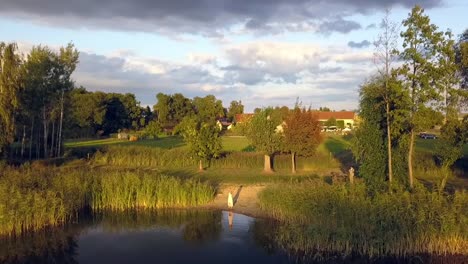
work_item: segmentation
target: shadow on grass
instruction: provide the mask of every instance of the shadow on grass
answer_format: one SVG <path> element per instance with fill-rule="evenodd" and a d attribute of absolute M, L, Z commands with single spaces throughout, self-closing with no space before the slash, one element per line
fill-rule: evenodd
<path fill-rule="evenodd" d="M 335 159 L 339 161 L 340 165 L 340 169 L 343 173 L 347 173 L 350 167 L 358 168 L 358 164 L 356 163 L 352 153 L 349 147 L 349 144 L 345 141 L 349 141 L 349 139 L 340 140 L 335 137 L 328 137 L 324 143 L 325 147 Z"/>

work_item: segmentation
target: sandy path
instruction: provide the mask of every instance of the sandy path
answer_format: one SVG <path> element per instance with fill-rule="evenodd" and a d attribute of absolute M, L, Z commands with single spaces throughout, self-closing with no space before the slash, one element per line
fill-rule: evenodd
<path fill-rule="evenodd" d="M 228 210 L 227 203 L 228 195 L 230 191 L 233 197 L 234 203 L 233 211 L 238 213 L 255 217 L 261 217 L 265 215 L 261 210 L 258 204 L 258 193 L 265 188 L 265 185 L 255 185 L 227 184 L 219 187 L 218 192 L 214 200 L 204 207 L 215 209 Z"/>

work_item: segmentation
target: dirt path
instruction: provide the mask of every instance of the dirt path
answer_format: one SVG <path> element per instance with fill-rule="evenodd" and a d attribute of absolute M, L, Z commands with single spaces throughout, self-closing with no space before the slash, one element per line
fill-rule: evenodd
<path fill-rule="evenodd" d="M 265 188 L 265 185 L 256 185 L 226 184 L 219 187 L 218 193 L 213 201 L 204 207 L 215 209 L 228 210 L 227 203 L 228 195 L 230 191 L 233 197 L 234 203 L 233 211 L 237 213 L 255 217 L 263 217 L 265 216 L 258 204 L 258 196 L 259 192 Z"/>

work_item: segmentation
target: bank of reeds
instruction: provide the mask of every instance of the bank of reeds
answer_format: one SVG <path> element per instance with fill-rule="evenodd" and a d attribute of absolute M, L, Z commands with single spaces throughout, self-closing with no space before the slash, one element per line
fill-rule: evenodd
<path fill-rule="evenodd" d="M 404 256 L 423 253 L 443 255 L 448 254 L 468 254 L 468 192 L 458 192 L 450 196 L 443 196 L 436 192 L 431 192 L 420 186 L 411 193 L 403 190 L 397 190 L 392 193 L 378 193 L 371 197 L 367 194 L 365 186 L 359 184 L 351 187 L 344 185 L 331 185 L 319 182 L 298 185 L 285 185 L 268 187 L 260 195 L 260 207 L 273 217 L 281 220 L 287 223 L 280 228 L 275 236 L 278 243 L 287 249 L 302 252 L 337 252 L 344 255 L 357 254 L 371 256 Z"/>
<path fill-rule="evenodd" d="M 101 152 L 96 153 L 94 160 L 97 164 L 127 167 L 140 167 L 178 168 L 191 166 L 196 167 L 198 164 L 198 160 L 192 157 L 187 149 L 182 148 L 168 149 L 163 149 L 141 146 L 130 147 L 114 146 L 109 146 Z M 264 165 L 264 154 L 256 152 L 228 152 L 211 161 L 210 167 L 215 168 L 240 169 L 240 168 L 255 169 L 262 169 Z M 309 171 L 324 170 L 331 168 L 338 168 L 339 164 L 335 159 L 328 154 L 319 152 L 310 157 L 297 157 L 297 169 Z M 291 168 L 291 156 L 287 154 L 275 155 L 273 161 L 273 168 L 280 170 L 286 170 Z"/>
<path fill-rule="evenodd" d="M 17 168 L 4 167 L 0 172 L 0 235 L 16 235 L 28 231 L 41 229 L 48 226 L 56 226 L 78 218 L 80 212 L 86 209 L 103 210 L 101 209 L 122 210 L 144 208 L 150 209 L 191 207 L 209 202 L 214 197 L 214 188 L 210 185 L 193 180 L 178 179 L 154 173 L 134 171 L 126 172 L 69 168 L 33 166 Z"/>
<path fill-rule="evenodd" d="M 96 179 L 97 181 L 92 190 L 93 203 L 92 204 L 93 209 L 98 210 L 106 209 L 115 210 L 140 209 L 183 208 L 192 207 L 204 204 L 213 199 L 215 191 L 214 188 L 197 180 L 191 179 L 182 179 L 160 175 L 155 175 L 145 172 L 141 173 L 129 172 L 121 172 L 115 171 L 111 173 L 105 173 Z"/>

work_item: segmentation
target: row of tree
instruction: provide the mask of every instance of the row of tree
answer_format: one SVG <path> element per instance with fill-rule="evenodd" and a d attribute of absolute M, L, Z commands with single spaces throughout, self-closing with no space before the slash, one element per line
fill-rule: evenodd
<path fill-rule="evenodd" d="M 313 111 L 296 106 L 292 111 L 288 109 L 286 113 L 284 108 L 265 108 L 260 110 L 247 122 L 241 125 L 246 126 L 245 131 L 252 145 L 256 150 L 265 154 L 264 171 L 269 173 L 273 172 L 272 167 L 274 155 L 278 153 L 291 153 L 292 161 L 292 172 L 296 173 L 296 156 L 310 156 L 314 154 L 318 146 L 322 140 L 321 132 L 321 125 Z M 200 170 L 204 169 L 203 161 L 211 162 L 209 161 L 220 156 L 222 148 L 221 144 L 220 131 L 212 119 L 207 119 L 200 115 L 193 115 L 191 116 L 186 116 L 178 125 L 175 132 L 182 135 L 193 155 L 199 158 Z"/>
<path fill-rule="evenodd" d="M 158 121 L 162 127 L 173 127 L 180 123 L 186 117 L 197 114 L 202 120 L 214 120 L 222 118 L 227 118 L 231 121 L 233 121 L 236 114 L 242 114 L 244 111 L 244 107 L 241 101 L 231 101 L 229 108 L 224 108 L 222 101 L 212 95 L 208 95 L 204 97 L 197 97 L 190 99 L 179 93 L 171 95 L 170 94 L 158 93 L 156 96 L 157 102 L 153 108 Z"/>
<path fill-rule="evenodd" d="M 360 163 L 360 175 L 373 185 L 383 187 L 386 180 L 391 184 L 396 181 L 407 183 L 411 189 L 414 184 L 415 138 L 417 134 L 437 125 L 442 125 L 441 145 L 438 149 L 438 157 L 443 167 L 448 168 L 461 156 L 461 148 L 468 138 L 464 133 L 468 128 L 468 120 L 459 121 L 459 114 L 468 95 L 467 91 L 468 29 L 456 43 L 450 31 L 440 31 L 437 26 L 431 23 L 429 18 L 421 7 L 415 6 L 407 18 L 402 23 L 404 30 L 398 35 L 399 25 L 390 21 L 388 11 L 381 24 L 382 32 L 376 42 L 375 62 L 378 67 L 378 74 L 362 85 L 360 92 L 360 115 L 362 122 L 356 133 L 353 146 L 354 155 Z M 445 175 L 440 187 L 444 187 L 447 175 Z M 400 40 L 403 44 L 401 48 L 397 47 Z"/>
<path fill-rule="evenodd" d="M 34 148 L 35 155 L 46 157 L 59 155 L 61 148 L 63 125 L 65 95 L 73 88 L 73 83 L 70 77 L 75 69 L 78 62 L 78 53 L 72 43 L 56 52 L 44 46 L 35 46 L 27 56 L 21 56 L 15 43 L 0 43 L 0 132 L 2 136 L 0 140 L 0 155 L 5 156 L 11 144 L 17 137 L 21 141 L 21 156 L 26 155 L 26 143 L 28 147 L 28 156 L 32 157 Z"/>

